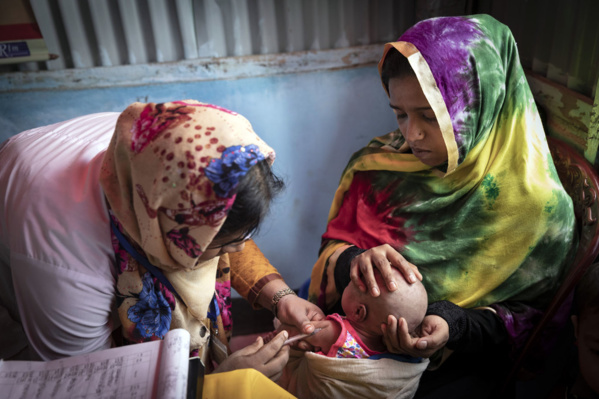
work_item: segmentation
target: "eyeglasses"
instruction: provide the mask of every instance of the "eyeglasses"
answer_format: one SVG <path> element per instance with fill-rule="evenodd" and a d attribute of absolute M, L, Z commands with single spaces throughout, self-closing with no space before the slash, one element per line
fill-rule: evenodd
<path fill-rule="evenodd" d="M 248 233 L 247 235 L 240 239 L 236 239 L 226 243 L 213 246 L 210 246 L 206 249 L 216 249 L 231 245 L 240 245 L 248 240 L 252 237 L 252 233 Z"/>

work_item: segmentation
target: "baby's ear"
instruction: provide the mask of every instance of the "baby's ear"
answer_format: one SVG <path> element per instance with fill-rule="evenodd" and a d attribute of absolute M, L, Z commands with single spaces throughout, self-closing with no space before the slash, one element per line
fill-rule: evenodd
<path fill-rule="evenodd" d="M 361 322 L 363 322 L 366 318 L 368 314 L 368 310 L 366 305 L 362 303 L 357 306 L 357 307 L 355 311 L 355 315 L 356 321 Z"/>

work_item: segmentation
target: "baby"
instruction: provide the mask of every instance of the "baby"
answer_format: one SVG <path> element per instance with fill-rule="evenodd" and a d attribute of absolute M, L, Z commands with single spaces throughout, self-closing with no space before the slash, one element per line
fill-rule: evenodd
<path fill-rule="evenodd" d="M 341 302 L 345 317 L 335 313 L 320 321 L 313 321 L 314 327 L 321 330 L 315 334 L 303 339 L 314 347 L 314 352 L 291 351 L 289 361 L 278 384 L 299 398 L 324 397 L 410 397 L 415 393 L 422 375 L 429 363 L 428 359 L 423 359 L 387 353 L 381 326 L 390 314 L 405 319 L 410 333 L 417 334 L 419 327 L 425 316 L 428 303 L 426 290 L 420 281 L 409 285 L 396 269 L 397 289 L 392 292 L 387 290 L 380 274 L 375 270 L 375 275 L 381 291 L 379 297 L 372 297 L 369 293 L 363 292 L 352 282 L 344 290 Z M 277 330 L 286 329 L 293 335 L 298 331 L 291 326 L 281 325 Z"/>
<path fill-rule="evenodd" d="M 424 319 L 428 303 L 426 290 L 420 281 L 409 285 L 396 269 L 392 269 L 397 275 L 395 279 L 399 287 L 394 291 L 388 291 L 380 273 L 375 271 L 377 282 L 381 288 L 381 293 L 378 297 L 374 297 L 368 293 L 360 291 L 352 281 L 344 290 L 341 303 L 345 317 L 338 314 L 331 314 L 323 321 L 313 323 L 316 328 L 323 328 L 318 333 L 304 340 L 314 346 L 315 351 L 330 357 L 347 358 L 367 358 L 371 356 L 380 354 L 386 351 L 381 325 L 387 321 L 388 315 L 394 315 L 398 320 L 402 317 L 406 320 L 409 332 L 413 334 Z"/>

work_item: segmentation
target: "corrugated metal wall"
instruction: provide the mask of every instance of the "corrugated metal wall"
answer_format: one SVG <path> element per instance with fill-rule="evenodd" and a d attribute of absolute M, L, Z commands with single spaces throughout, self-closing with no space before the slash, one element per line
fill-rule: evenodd
<path fill-rule="evenodd" d="M 58 70 L 65 69 L 170 62 L 210 57 L 224 57 L 334 49 L 392 41 L 417 20 L 440 15 L 457 15 L 477 13 L 488 13 L 510 26 L 518 42 L 523 65 L 537 73 L 592 98 L 599 78 L 599 25 L 596 20 L 599 13 L 599 0 L 307 0 L 31 0 L 31 4 L 50 51 L 60 57 L 47 62 L 21 64 L 3 67 L 0 71 Z"/>
<path fill-rule="evenodd" d="M 220 57 L 283 53 L 308 50 L 323 50 L 390 41 L 414 22 L 414 5 L 412 1 L 366 0 L 30 0 L 50 53 L 59 54 L 58 59 L 25 67 L 29 69 L 60 69 L 176 61 L 208 57 Z"/>
<path fill-rule="evenodd" d="M 510 27 L 517 41 L 522 62 L 525 67 L 551 80 L 589 97 L 593 99 L 599 74 L 599 0 L 489 0 L 479 2 L 477 11 L 490 14 Z"/>

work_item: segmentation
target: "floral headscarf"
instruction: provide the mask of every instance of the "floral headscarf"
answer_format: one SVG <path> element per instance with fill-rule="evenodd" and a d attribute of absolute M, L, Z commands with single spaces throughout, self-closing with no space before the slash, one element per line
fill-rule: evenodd
<path fill-rule="evenodd" d="M 162 338 L 170 328 L 185 327 L 191 334 L 192 349 L 200 349 L 210 337 L 209 331 L 222 330 L 222 322 L 230 327 L 230 319 L 225 304 L 230 303 L 230 289 L 228 257 L 224 256 L 206 261 L 198 260 L 223 225 L 235 199 L 235 186 L 251 167 L 263 159 L 274 161 L 275 152 L 256 135 L 247 119 L 236 113 L 220 107 L 191 100 L 157 104 L 133 103 L 120 115 L 112 140 L 104 157 L 100 180 L 108 202 L 114 227 L 113 242 L 120 272 L 117 283 L 117 296 L 124 337 L 132 343 Z M 151 264 L 146 266 L 125 249 L 127 242 Z M 164 275 L 172 287 L 168 287 L 151 271 L 154 266 Z M 117 238 L 121 233 L 125 238 L 125 246 Z"/>

